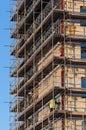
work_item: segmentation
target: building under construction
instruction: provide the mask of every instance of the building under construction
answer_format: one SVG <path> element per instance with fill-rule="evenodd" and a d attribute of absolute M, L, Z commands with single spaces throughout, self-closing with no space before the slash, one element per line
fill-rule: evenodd
<path fill-rule="evenodd" d="M 11 16 L 11 20 L 13 25 L 13 32 L 11 28 L 11 37 L 13 41 L 11 45 L 11 55 L 13 64 L 11 66 L 11 70 L 10 77 L 11 75 L 10 91 L 12 99 L 10 106 L 11 115 L 10 130 L 86 130 L 86 0 L 16 0 L 16 8 L 13 12 Z"/>

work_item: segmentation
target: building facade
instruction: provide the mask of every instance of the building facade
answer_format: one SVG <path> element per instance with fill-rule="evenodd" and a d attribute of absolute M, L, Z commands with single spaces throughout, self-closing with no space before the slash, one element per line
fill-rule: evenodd
<path fill-rule="evenodd" d="M 11 124 L 11 130 L 86 130 L 86 0 L 20 0 L 22 1 L 17 0 L 16 5 L 16 9 L 12 15 L 11 20 L 15 25 L 13 30 L 11 34 L 11 38 L 16 40 L 16 44 L 12 47 L 11 54 L 15 61 L 12 66 L 11 76 L 13 80 L 13 83 L 11 83 L 11 88 L 10 92 L 13 96 L 13 100 L 10 111 L 14 113 L 14 117 Z"/>

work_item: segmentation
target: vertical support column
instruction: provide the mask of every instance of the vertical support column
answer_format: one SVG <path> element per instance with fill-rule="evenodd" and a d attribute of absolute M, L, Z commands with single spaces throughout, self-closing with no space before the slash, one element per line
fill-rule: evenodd
<path fill-rule="evenodd" d="M 26 99 L 27 91 L 25 86 L 24 89 L 24 109 L 26 109 L 27 104 Z M 27 23 L 25 21 L 24 26 L 24 40 L 25 42 L 27 37 L 27 33 L 26 30 L 27 32 L 26 27 Z M 27 127 L 27 123 L 26 112 L 24 115 L 24 129 L 28 128 Z M 26 18 L 26 12 L 27 14 L 26 7 L 26 0 L 24 2 L 24 11 L 23 9 L 24 13 L 24 18 Z M 27 79 L 27 75 L 26 71 L 27 71 L 25 66 L 24 71 L 24 81 L 25 83 Z M 24 56 L 25 62 L 27 57 L 26 47 L 25 45 L 24 52 Z"/>
<path fill-rule="evenodd" d="M 33 83 L 33 130 L 35 130 L 35 125 L 36 121 L 35 123 L 36 118 L 37 114 L 36 116 L 35 109 L 35 94 L 36 90 L 35 85 L 36 80 L 34 80 Z M 35 4 L 35 1 L 33 0 L 33 32 L 35 32 L 35 12 L 34 8 Z M 35 56 L 33 59 L 33 69 L 32 67 L 33 71 L 33 73 L 34 75 L 36 70 L 35 61 Z M 33 37 L 33 53 L 35 50 L 35 34 Z"/>
<path fill-rule="evenodd" d="M 17 81 L 16 79 L 17 87 L 17 97 L 16 95 L 17 99 L 17 116 L 19 113 L 20 106 L 19 102 L 18 98 L 19 98 L 18 94 L 18 90 L 20 86 L 19 85 L 19 81 L 20 83 L 19 79 L 18 66 L 17 67 Z M 17 19 L 16 23 L 17 31 L 17 38 L 19 38 L 20 34 L 19 36 L 18 30 L 18 26 L 17 25 L 19 21 L 19 12 L 17 7 Z M 17 54 L 17 65 L 20 64 L 20 61 Z M 19 125 L 20 127 L 20 124 L 18 120 L 18 119 L 17 117 L 17 122 L 15 123 L 19 124 L 17 125 L 17 130 L 18 130 L 18 126 Z M 17 0 L 17 5 L 19 2 L 19 0 Z"/>
<path fill-rule="evenodd" d="M 61 78 L 61 86 L 64 87 L 65 87 L 64 80 L 65 76 L 64 78 L 65 69 L 64 71 L 64 65 L 62 65 Z M 64 20 L 62 18 L 60 25 L 60 33 L 63 34 L 64 32 Z M 62 110 L 66 109 L 64 108 L 65 102 L 64 103 L 65 95 L 63 93 L 61 102 L 62 106 Z M 60 10 L 63 10 L 64 8 L 64 0 L 60 0 Z M 64 43 L 62 43 L 61 54 L 62 57 L 64 57 Z M 65 130 L 65 119 L 62 119 L 62 130 Z"/>
<path fill-rule="evenodd" d="M 64 25 L 63 20 L 62 18 L 60 25 L 60 33 L 62 33 L 63 35 L 64 31 Z M 65 0 L 60 0 L 60 10 L 63 10 L 64 8 L 64 2 L 63 1 Z"/>
<path fill-rule="evenodd" d="M 53 112 L 53 119 L 51 123 L 50 124 L 50 130 L 55 129 L 53 128 L 54 126 L 55 120 L 55 116 Z M 54 23 L 55 25 L 54 20 L 54 14 L 52 12 L 52 18 L 51 16 L 52 20 L 52 33 L 53 33 L 55 28 Z M 54 38 L 52 36 L 52 49 L 53 59 L 54 57 Z M 55 93 L 53 88 L 53 91 L 52 99 L 55 100 Z M 54 7 L 54 1 L 51 1 L 52 3 L 51 2 L 52 6 L 52 11 Z M 54 80 L 55 76 L 53 72 L 52 77 L 53 75 L 53 86 L 54 88 Z M 54 65 L 54 61 L 52 61 L 52 69 L 54 69 L 55 63 Z"/>
<path fill-rule="evenodd" d="M 60 0 L 60 9 L 63 10 L 64 8 L 64 3 L 63 5 L 64 1 L 65 0 Z"/>
<path fill-rule="evenodd" d="M 42 46 L 43 38 L 43 29 L 42 25 L 43 17 L 43 0 L 41 0 L 41 44 Z M 44 128 L 44 124 L 43 119 L 44 121 L 44 115 L 43 111 L 44 107 L 44 103 L 43 99 L 44 101 L 43 96 L 42 94 L 42 130 Z M 41 47 L 41 61 L 43 58 L 43 49 Z M 41 86 L 42 84 L 43 95 L 44 93 L 44 83 L 42 82 Z M 44 76 L 44 72 L 42 71 L 41 78 L 42 80 Z M 43 67 L 43 62 L 42 64 L 42 69 Z"/>
<path fill-rule="evenodd" d="M 61 79 L 61 86 L 64 87 L 65 87 L 64 84 L 65 86 L 64 81 L 65 83 L 64 79 L 65 77 L 64 76 L 65 70 L 64 69 L 64 65 L 62 66 Z M 62 103 L 61 101 L 62 106 L 62 110 L 66 109 L 65 108 L 65 100 L 64 102 L 65 96 L 65 92 L 62 96 Z M 62 130 L 65 130 L 65 119 L 62 119 Z"/>

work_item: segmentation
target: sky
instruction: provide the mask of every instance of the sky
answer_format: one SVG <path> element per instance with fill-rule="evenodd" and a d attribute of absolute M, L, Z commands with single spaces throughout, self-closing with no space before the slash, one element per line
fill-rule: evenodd
<path fill-rule="evenodd" d="M 10 24 L 9 20 L 10 21 L 9 15 L 10 7 L 9 9 L 10 1 L 11 0 L 0 0 L 0 130 L 9 130 L 9 80 L 10 80 L 9 76 L 10 58 L 9 53 L 10 55 L 10 48 L 9 48 L 11 41 L 10 42 L 10 37 L 9 37 L 10 35 L 9 30 Z"/>

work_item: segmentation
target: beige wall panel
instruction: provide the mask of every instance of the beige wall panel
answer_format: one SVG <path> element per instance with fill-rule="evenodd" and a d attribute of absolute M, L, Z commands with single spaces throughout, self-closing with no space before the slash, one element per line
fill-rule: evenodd
<path fill-rule="evenodd" d="M 82 121 L 80 120 L 74 121 L 76 120 L 65 120 L 65 130 L 72 130 L 77 129 L 78 130 L 82 130 Z M 54 125 L 53 129 L 54 128 L 56 130 L 62 130 L 62 121 L 57 121 Z"/>
<path fill-rule="evenodd" d="M 62 130 L 62 121 L 57 121 L 54 125 L 54 127 L 53 125 L 54 130 Z"/>
<path fill-rule="evenodd" d="M 75 26 L 75 35 L 82 36 L 86 36 L 86 33 L 85 29 L 86 27 L 80 26 L 80 24 L 74 24 Z"/>
<path fill-rule="evenodd" d="M 38 113 L 38 121 L 41 121 L 42 120 L 49 115 L 50 111 L 49 107 L 48 106 L 46 107 Z"/>
<path fill-rule="evenodd" d="M 78 45 L 75 46 L 65 45 L 65 56 L 71 58 L 81 58 L 81 47 Z"/>
<path fill-rule="evenodd" d="M 86 111 L 86 99 L 85 98 L 77 97 L 76 102 L 76 107 L 78 111 Z"/>
<path fill-rule="evenodd" d="M 53 54 L 52 54 L 47 57 L 48 58 L 42 61 L 44 62 L 40 62 L 39 66 L 38 67 L 38 71 L 39 71 L 45 66 L 46 66 L 53 57 Z"/>
<path fill-rule="evenodd" d="M 86 111 L 86 99 L 81 97 L 80 97 L 66 96 L 65 99 L 65 109 L 71 111 L 78 111 L 81 112 L 79 111 L 83 112 Z"/>
<path fill-rule="evenodd" d="M 84 6 L 82 5 L 86 6 L 86 2 L 83 3 L 83 1 L 80 1 L 76 0 L 78 1 L 70 0 L 65 0 L 64 5 L 64 6 L 67 11 L 76 12 L 80 12 L 80 6 Z"/>
<path fill-rule="evenodd" d="M 83 2 L 81 1 L 82 2 L 78 1 L 74 1 L 74 12 L 80 12 L 80 6 L 83 6 Z"/>
<path fill-rule="evenodd" d="M 71 111 L 75 110 L 74 109 L 74 98 L 72 97 L 66 97 L 65 104 L 65 109 Z"/>
<path fill-rule="evenodd" d="M 74 49 L 75 54 L 75 58 L 81 58 L 81 48 L 78 44 L 76 47 L 75 45 L 75 51 Z"/>
<path fill-rule="evenodd" d="M 82 130 L 82 121 L 80 120 L 74 121 L 76 120 L 69 121 L 71 120 L 66 120 L 65 122 L 66 126 L 65 124 L 66 128 L 64 129 L 69 130 L 73 130 L 77 129 L 78 130 Z"/>
<path fill-rule="evenodd" d="M 43 80 L 44 81 L 40 83 L 39 88 L 39 98 L 43 96 L 45 94 L 49 92 L 54 86 L 58 86 L 61 87 L 61 69 L 60 68 L 58 69 L 54 72 L 53 71 L 53 75 L 49 76 L 47 79 Z"/>
<path fill-rule="evenodd" d="M 68 23 L 64 23 L 66 24 L 66 35 L 80 36 L 86 36 L 86 30 L 85 29 L 86 27 L 81 26 L 79 23 L 72 24 Z"/>
<path fill-rule="evenodd" d="M 74 87 L 81 88 L 81 79 L 82 77 L 86 77 L 86 73 L 85 69 L 80 69 L 76 68 L 78 69 L 68 68 L 67 75 L 65 79 L 66 83 L 65 81 L 66 85 L 65 83 L 66 87 Z"/>
<path fill-rule="evenodd" d="M 39 65 L 38 65 L 38 71 L 41 70 L 45 66 L 48 64 L 48 62 L 50 62 L 51 59 L 53 58 L 53 56 L 60 56 L 61 53 L 61 49 L 60 50 L 61 46 L 55 48 L 52 54 L 52 50 L 49 51 L 48 54 L 45 55 L 45 57 L 38 63 Z M 50 53 L 50 54 L 49 53 Z M 48 54 L 49 54 L 49 55 Z"/>
<path fill-rule="evenodd" d="M 74 69 L 73 68 L 69 68 L 68 70 L 67 77 L 67 84 L 66 82 L 67 87 L 74 87 Z"/>

